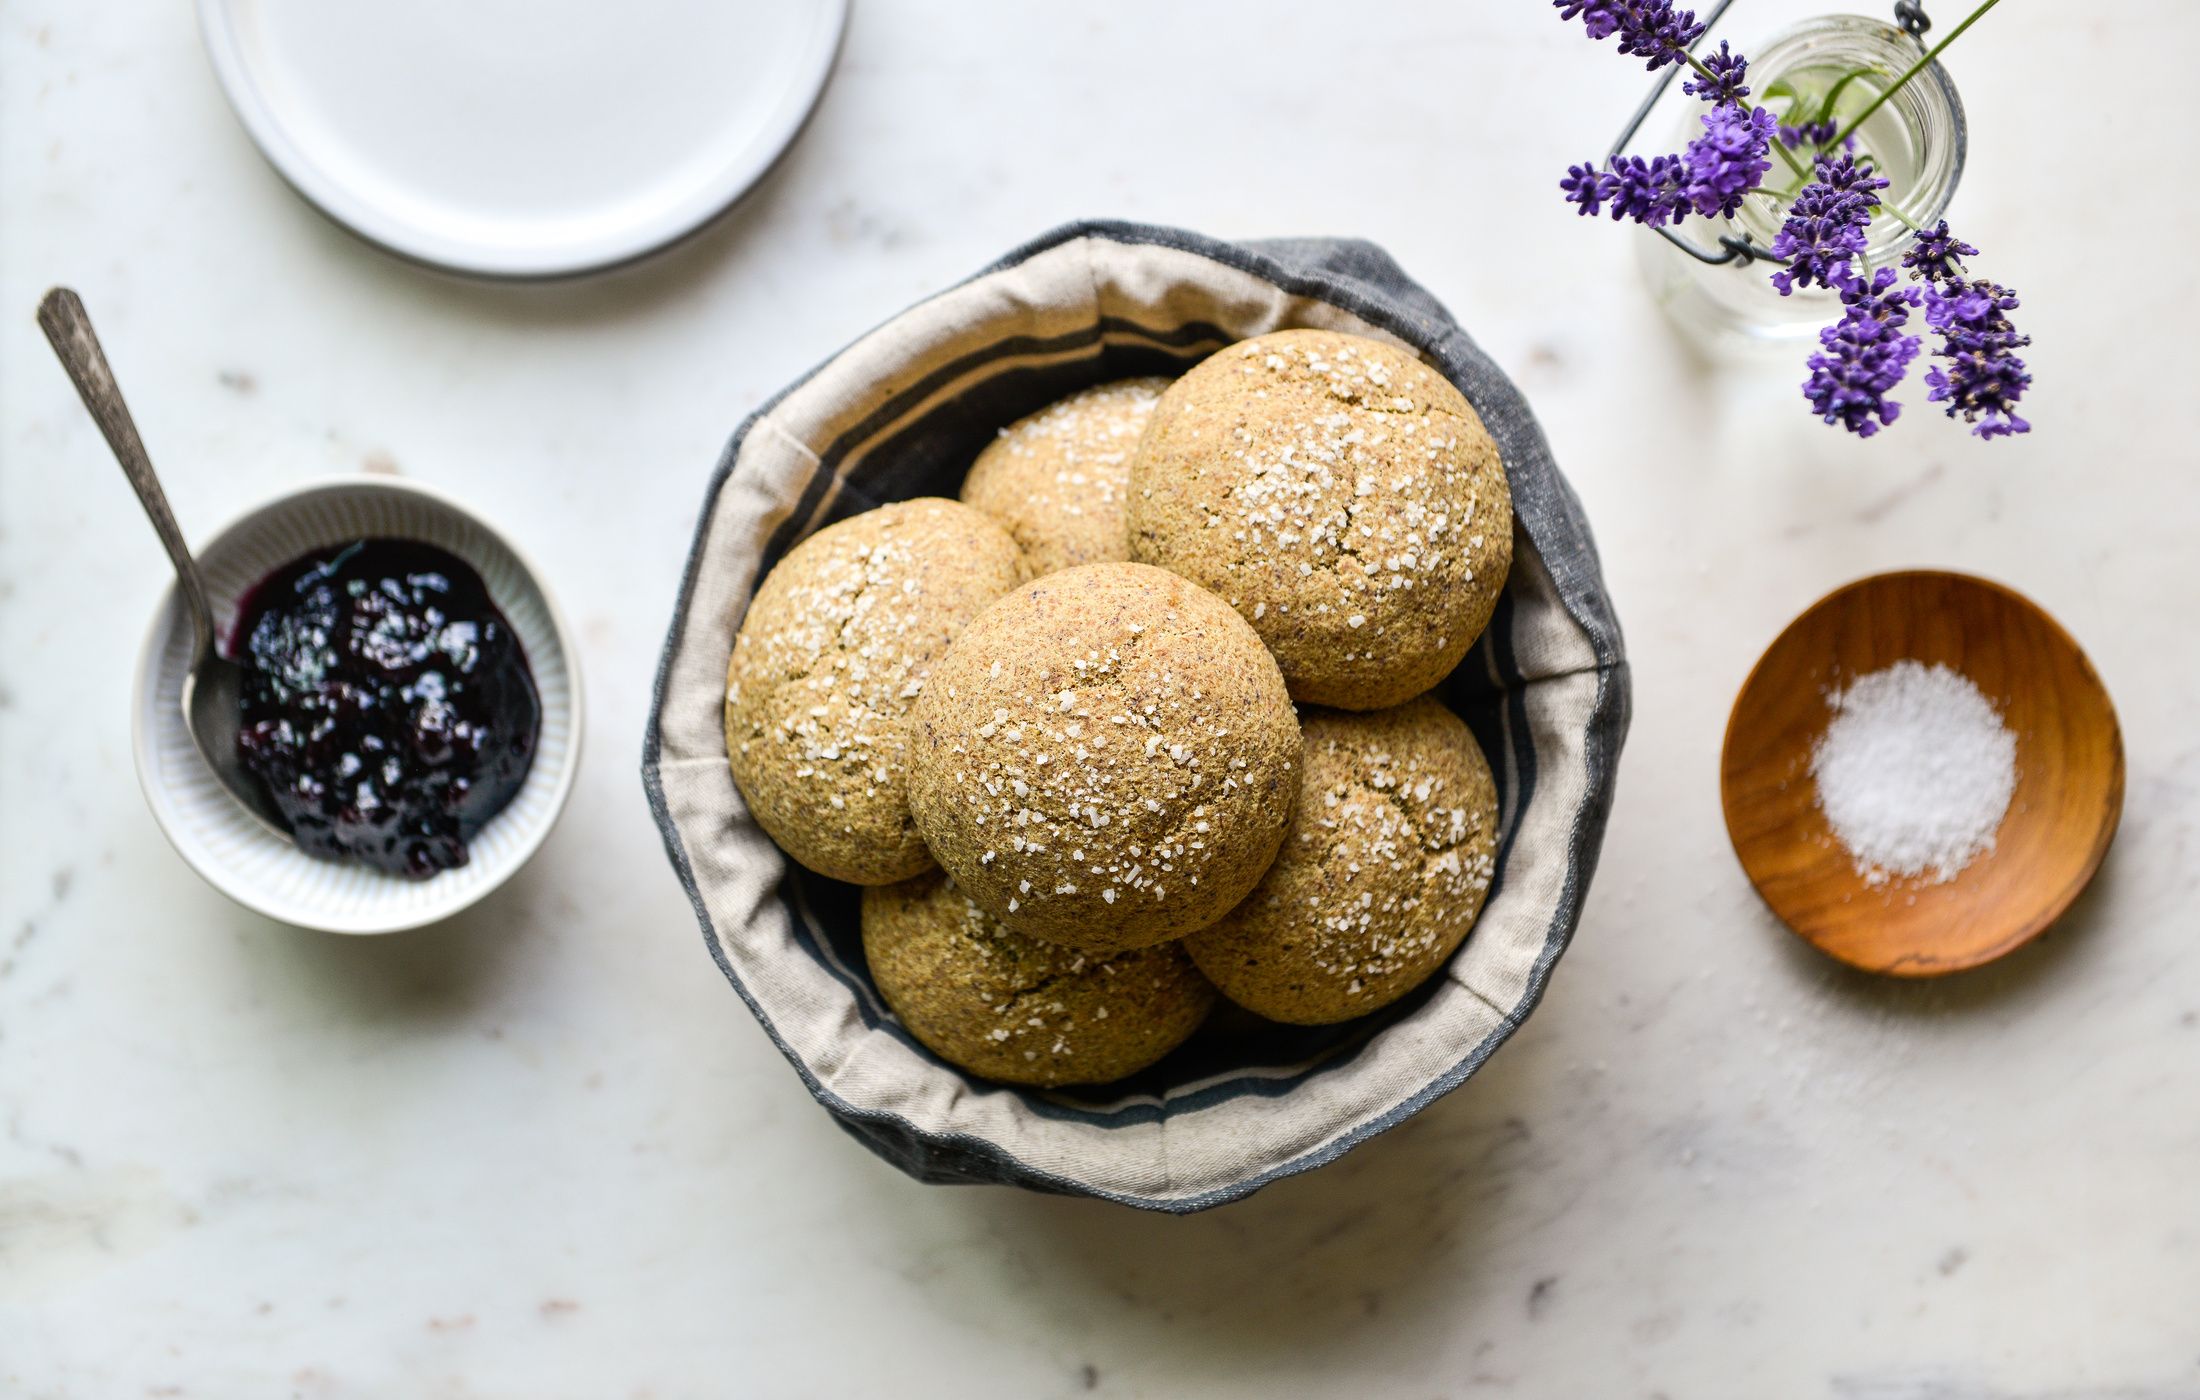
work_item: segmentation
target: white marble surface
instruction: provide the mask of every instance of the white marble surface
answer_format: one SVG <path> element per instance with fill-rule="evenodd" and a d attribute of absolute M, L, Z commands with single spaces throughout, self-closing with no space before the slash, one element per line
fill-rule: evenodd
<path fill-rule="evenodd" d="M 1623 233 L 1567 217 L 1552 188 L 1565 163 L 1599 148 L 1639 89 L 1630 66 L 1570 35 L 1537 0 L 1337 5 L 870 1 L 859 7 L 838 77 L 804 142 L 739 211 L 667 258 L 578 286 L 489 288 L 431 276 L 366 249 L 297 201 L 257 158 L 213 87 L 184 3 L 5 0 L 0 27 L 0 1392 L 10 1396 L 669 1397 L 737 1394 L 1761 1397 L 1873 1400 L 2187 1400 L 2200 1394 L 2200 687 L 2195 273 L 2179 242 L 2200 208 L 2177 152 L 2200 12 L 2179 0 L 2003 6 L 1956 51 L 1976 138 L 1958 220 L 2038 334 L 2032 439 L 1980 447 L 1923 411 L 1874 443 L 1846 441 L 1807 420 L 1791 367 L 1713 375 L 1680 356 L 1641 294 Z M 1210 1216 L 1178 1221 L 1004 1191 L 922 1189 L 870 1158 L 817 1112 L 712 967 L 647 817 L 635 775 L 647 686 L 703 479 L 740 414 L 857 331 L 1059 219 L 1105 212 L 1241 235 L 1350 231 L 1383 241 L 1519 376 L 1595 519 L 1637 667 L 1636 720 L 1601 876 L 1545 1006 L 1481 1076 L 1416 1122 L 1332 1167 Z M 180 865 L 147 817 L 128 762 L 128 675 L 164 562 L 30 319 L 37 293 L 63 279 L 86 293 L 186 522 L 199 528 L 310 475 L 395 469 L 476 500 L 543 560 L 584 639 L 592 732 L 574 807 L 533 868 L 456 925 L 374 942 L 310 936 L 242 915 Z M 1896 986 L 1840 973 L 1770 923 L 1736 869 L 1716 809 L 1715 755 L 1731 693 L 1777 627 L 1825 589 L 1872 569 L 1927 563 L 1985 572 L 2028 590 L 2082 638 L 2120 703 L 2132 768 L 2124 831 L 2101 880 L 2060 931 L 1999 967 L 1937 986 Z M 1744 32 L 1806 8 L 1747 0 Z"/>

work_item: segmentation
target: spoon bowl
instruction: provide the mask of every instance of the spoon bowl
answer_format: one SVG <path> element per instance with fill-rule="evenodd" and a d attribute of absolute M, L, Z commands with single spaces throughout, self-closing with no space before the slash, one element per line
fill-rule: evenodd
<path fill-rule="evenodd" d="M 2126 765 L 2116 713 L 2099 676 L 2071 636 L 2037 605 L 1997 583 L 1952 572 L 1914 571 L 1877 575 L 1836 590 L 1792 622 L 1759 660 L 1734 703 L 1722 754 L 1721 795 L 1730 838 L 1745 871 L 1771 910 L 1798 935 L 1835 959 L 1872 972 L 1909 977 L 1937 976 L 1985 964 L 2034 939 L 2064 913 L 2096 873 L 2119 825 Z M 1992 848 L 1944 883 L 1897 879 L 1874 886 L 1864 878 L 1818 808 L 1811 770 L 1812 749 L 1832 717 L 1826 698 L 1836 688 L 1904 659 L 1947 666 L 1968 677 L 1995 706 L 2017 741 L 2017 786 Z"/>
<path fill-rule="evenodd" d="M 195 659 L 183 683 L 182 701 L 185 723 L 195 746 L 226 792 L 271 831 L 288 839 L 292 828 L 262 781 L 245 766 L 237 744 L 247 672 L 244 666 L 222 655 L 218 646 Z"/>

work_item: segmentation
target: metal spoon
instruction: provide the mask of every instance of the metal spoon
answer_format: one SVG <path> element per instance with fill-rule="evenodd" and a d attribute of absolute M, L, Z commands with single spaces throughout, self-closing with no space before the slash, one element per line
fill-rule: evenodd
<path fill-rule="evenodd" d="M 38 309 L 38 321 L 114 454 L 171 559 L 193 631 L 192 659 L 181 690 L 185 723 L 197 748 L 224 788 L 259 821 L 288 840 L 291 828 L 257 776 L 245 768 L 237 750 L 241 700 L 247 669 L 220 654 L 206 585 L 177 525 L 82 302 L 73 290 L 57 287 L 46 294 Z"/>

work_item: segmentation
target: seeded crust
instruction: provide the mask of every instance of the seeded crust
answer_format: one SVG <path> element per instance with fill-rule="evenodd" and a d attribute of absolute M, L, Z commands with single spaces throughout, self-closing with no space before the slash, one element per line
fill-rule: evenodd
<path fill-rule="evenodd" d="M 1149 377 L 1116 381 L 1077 392 L 1009 426 L 978 455 L 963 485 L 961 500 L 1002 522 L 1023 550 L 1035 576 L 1087 563 L 1128 560 L 1129 552 L 1125 507 L 1131 456 L 1168 378 Z"/>
<path fill-rule="evenodd" d="M 934 864 L 909 815 L 905 794 L 908 714 L 938 657 L 972 619 L 1021 581 L 1023 564 L 1013 540 L 992 519 L 953 501 L 925 498 L 888 505 L 820 530 L 788 553 L 759 587 L 736 638 L 729 669 L 725 718 L 732 775 L 759 824 L 790 857 L 820 874 L 861 885 L 907 879 Z"/>
<path fill-rule="evenodd" d="M 874 984 L 911 1034 L 942 1058 L 971 1072 L 1006 1083 L 1042 1086 L 1105 1082 L 1129 1075 L 1158 1061 L 1195 1031 L 1217 998 L 1178 944 L 1170 943 L 1099 957 L 1015 933 L 985 913 L 957 887 L 936 872 L 901 884 L 866 889 L 862 902 L 862 936 Z"/>
<path fill-rule="evenodd" d="M 1218 923 L 1186 940 L 1186 947 L 1203 973 L 1237 1004 L 1271 1019 L 1296 1024 L 1328 1024 L 1364 1014 L 1397 1000 L 1446 963 L 1479 917 L 1494 869 L 1498 808 L 1490 767 L 1467 725 L 1430 697 L 1393 709 L 1359 714 L 1308 710 L 1302 717 L 1306 756 L 1296 814 L 1284 849 L 1254 892 Z"/>
<path fill-rule="evenodd" d="M 1106 563 L 1060 571 L 1012 592 L 971 625 L 937 666 L 912 716 L 911 811 L 938 861 L 980 907 L 1018 932 L 1102 955 L 1163 942 L 1211 924 L 1250 890 L 1279 849 L 1298 782 L 1299 732 L 1281 675 L 1251 629 L 1221 601 L 1176 575 L 1132 563 Z"/>
<path fill-rule="evenodd" d="M 1509 491 L 1496 446 L 1459 390 L 1404 351 L 1369 339 L 1329 331 L 1287 330 L 1241 342 L 1203 361 L 1164 393 L 1132 465 L 1129 510 L 1131 558 L 1177 571 L 1222 596 L 1248 620 L 1276 656 L 1296 700 L 1349 709 L 1392 707 L 1430 688 L 1457 665 L 1489 620 L 1510 565 L 1513 521 Z"/>

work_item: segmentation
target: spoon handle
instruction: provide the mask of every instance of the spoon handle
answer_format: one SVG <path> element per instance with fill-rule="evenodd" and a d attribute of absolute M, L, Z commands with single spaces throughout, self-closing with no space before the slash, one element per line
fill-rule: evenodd
<path fill-rule="evenodd" d="M 67 288 L 53 288 L 40 303 L 37 319 L 86 407 L 114 453 L 172 561 L 194 627 L 195 655 L 208 653 L 214 645 L 214 626 L 205 584 L 172 513 L 118 385 L 77 292 Z"/>

